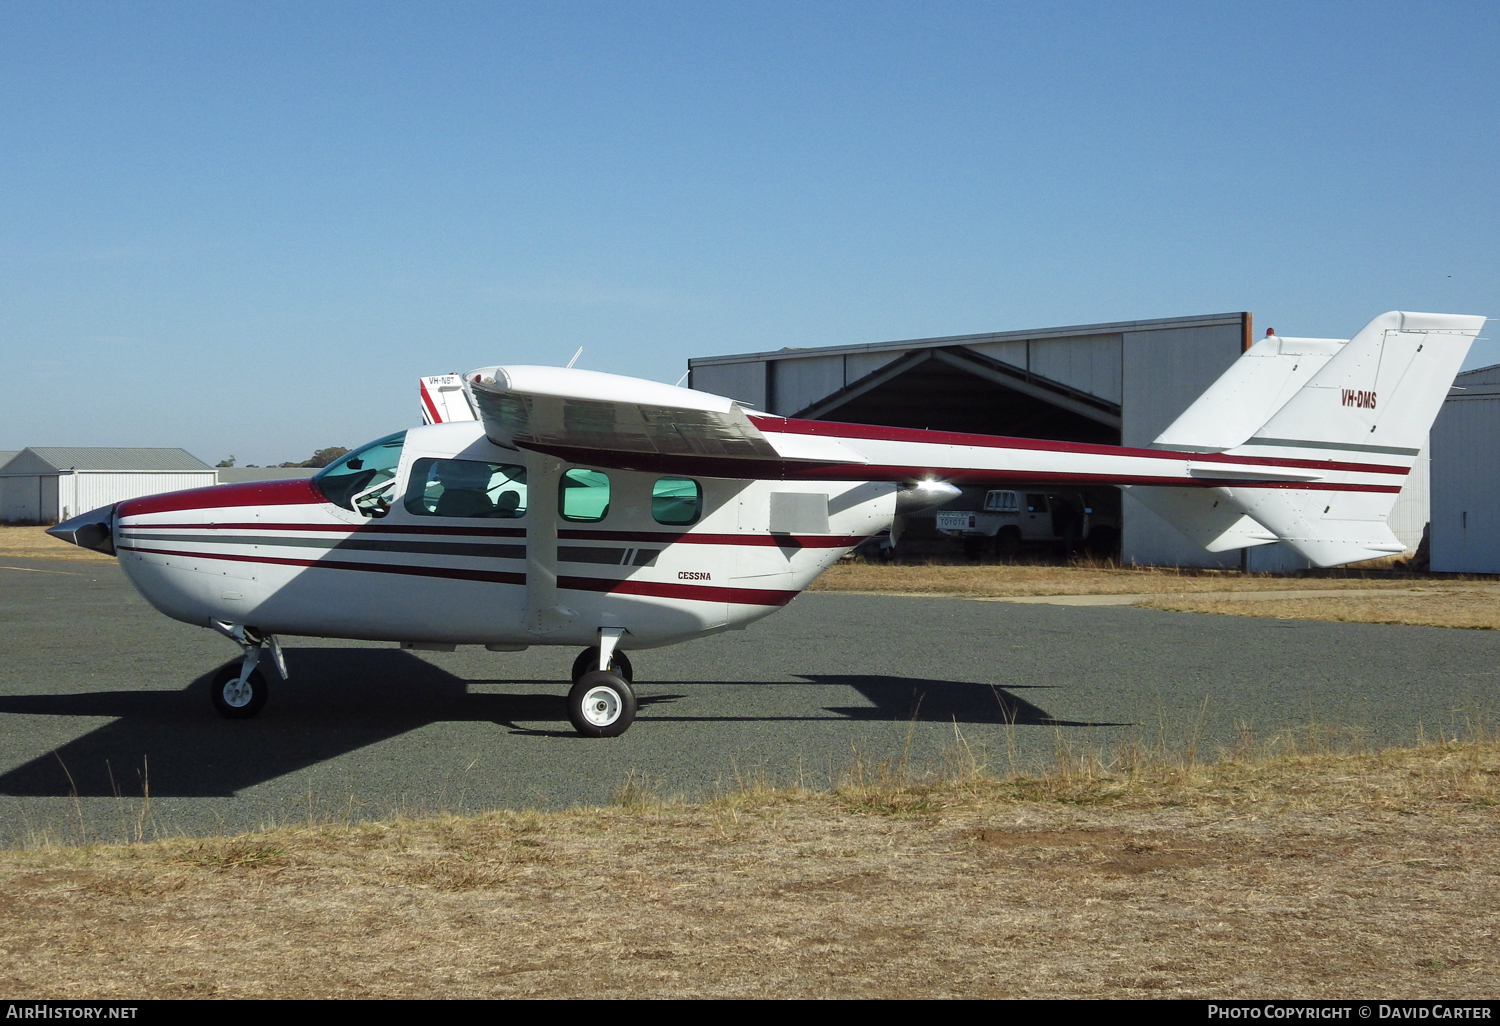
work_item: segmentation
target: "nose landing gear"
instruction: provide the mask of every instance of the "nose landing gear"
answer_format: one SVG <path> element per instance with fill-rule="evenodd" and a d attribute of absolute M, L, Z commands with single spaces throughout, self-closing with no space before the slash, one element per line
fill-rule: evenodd
<path fill-rule="evenodd" d="M 285 660 L 277 638 L 273 635 L 262 636 L 252 628 L 221 621 L 213 621 L 212 626 L 242 648 L 244 655 L 239 667 L 227 666 L 217 673 L 211 685 L 211 699 L 216 710 L 225 718 L 244 719 L 255 716 L 266 704 L 269 690 L 265 677 L 257 668 L 263 651 L 268 648 L 278 673 L 283 680 L 287 679 Z"/>

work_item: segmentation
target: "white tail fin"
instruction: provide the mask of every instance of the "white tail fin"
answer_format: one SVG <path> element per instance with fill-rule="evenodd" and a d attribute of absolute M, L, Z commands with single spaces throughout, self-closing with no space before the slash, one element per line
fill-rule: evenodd
<path fill-rule="evenodd" d="M 1392 482 L 1412 468 L 1448 390 L 1485 318 L 1481 316 L 1392 312 L 1377 317 L 1346 344 L 1336 345 L 1312 371 L 1300 358 L 1318 359 L 1321 340 L 1294 340 L 1285 354 L 1278 348 L 1271 363 L 1248 352 L 1153 444 L 1303 466 L 1317 479 L 1305 484 L 1284 480 L 1214 488 L 1212 497 L 1138 496 L 1187 535 L 1214 550 L 1281 539 L 1318 565 L 1328 566 L 1397 553 L 1405 549 L 1385 523 L 1400 487 Z M 1228 521 L 1223 505 L 1239 510 L 1250 521 Z M 1245 438 L 1244 425 L 1264 415 L 1265 421 Z M 1218 528 L 1213 540 L 1201 539 Z"/>
<path fill-rule="evenodd" d="M 1220 452 L 1244 443 L 1295 395 L 1345 345 L 1347 340 L 1268 336 L 1252 346 L 1152 443 L 1152 447 L 1194 452 Z"/>

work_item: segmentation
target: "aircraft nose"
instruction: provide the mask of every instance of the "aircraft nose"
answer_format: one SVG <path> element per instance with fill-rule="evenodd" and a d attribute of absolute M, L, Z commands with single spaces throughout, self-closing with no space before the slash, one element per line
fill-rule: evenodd
<path fill-rule="evenodd" d="M 76 516 L 47 529 L 46 533 L 82 547 L 115 556 L 112 530 L 115 505 L 111 504 Z"/>

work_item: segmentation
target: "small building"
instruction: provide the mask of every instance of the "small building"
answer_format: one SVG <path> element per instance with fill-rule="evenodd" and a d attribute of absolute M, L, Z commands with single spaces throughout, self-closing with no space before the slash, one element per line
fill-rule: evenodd
<path fill-rule="evenodd" d="M 27 447 L 0 465 L 0 521 L 53 522 L 130 498 L 217 484 L 217 475 L 214 469 L 181 448 Z"/>
<path fill-rule="evenodd" d="M 1500 573 L 1500 364 L 1460 373 L 1436 420 L 1430 436 L 1431 480 L 1430 568 L 1435 572 Z"/>

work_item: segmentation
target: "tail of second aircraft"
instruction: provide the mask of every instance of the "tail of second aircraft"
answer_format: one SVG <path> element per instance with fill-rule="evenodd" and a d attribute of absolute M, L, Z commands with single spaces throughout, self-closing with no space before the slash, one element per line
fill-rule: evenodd
<path fill-rule="evenodd" d="M 1317 565 L 1328 566 L 1402 552 L 1404 547 L 1385 524 L 1404 476 L 1413 466 L 1455 376 L 1484 321 L 1483 316 L 1390 312 L 1375 318 L 1350 340 L 1267 338 L 1250 349 L 1153 443 L 1154 447 L 1271 461 L 1281 471 L 1239 484 L 1228 480 L 1216 488 L 1138 488 L 1132 493 L 1189 537 L 1213 551 L 1284 540 Z"/>

